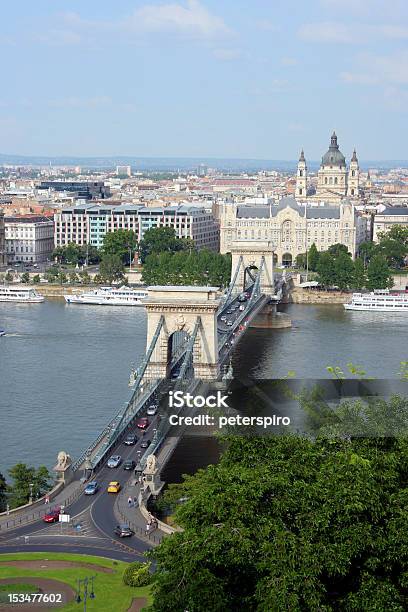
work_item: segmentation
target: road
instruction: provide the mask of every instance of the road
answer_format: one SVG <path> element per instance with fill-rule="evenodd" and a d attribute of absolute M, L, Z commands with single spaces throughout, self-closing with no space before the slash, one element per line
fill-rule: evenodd
<path fill-rule="evenodd" d="M 107 487 L 110 481 L 116 480 L 121 483 L 122 489 L 130 481 L 134 481 L 134 472 L 123 470 L 123 462 L 127 459 L 132 459 L 137 463 L 138 455 L 137 451 L 145 452 L 141 447 L 141 443 L 144 438 L 151 439 L 153 428 L 157 425 L 156 416 L 150 419 L 149 427 L 143 436 L 141 431 L 137 430 L 138 440 L 136 445 L 128 446 L 121 443 L 112 454 L 121 454 L 122 462 L 118 468 L 108 468 L 105 464 L 95 477 L 99 485 L 99 489 L 96 494 L 91 496 L 82 494 L 79 499 L 67 508 L 65 512 L 71 515 L 71 524 L 47 524 L 40 520 L 16 529 L 4 532 L 0 536 L 0 553 L 31 551 L 77 552 L 105 556 L 126 561 L 141 560 L 144 552 L 152 547 L 135 535 L 129 538 L 121 539 L 112 532 L 118 522 L 114 514 L 114 506 L 116 499 L 116 495 L 107 493 Z"/>

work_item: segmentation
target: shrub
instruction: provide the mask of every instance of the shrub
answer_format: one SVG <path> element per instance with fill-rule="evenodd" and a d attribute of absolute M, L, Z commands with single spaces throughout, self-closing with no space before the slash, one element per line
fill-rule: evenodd
<path fill-rule="evenodd" d="M 128 565 L 124 572 L 123 577 L 123 581 L 125 585 L 133 587 L 139 587 L 148 585 L 151 582 L 150 563 L 134 562 Z"/>

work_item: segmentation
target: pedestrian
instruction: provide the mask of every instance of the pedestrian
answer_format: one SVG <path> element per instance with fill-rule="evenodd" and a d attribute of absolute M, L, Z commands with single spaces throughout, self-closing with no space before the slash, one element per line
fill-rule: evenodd
<path fill-rule="evenodd" d="M 138 506 L 137 505 L 137 498 L 135 495 L 133 499 L 134 507 Z"/>
<path fill-rule="evenodd" d="M 133 500 L 131 496 L 129 496 L 128 499 L 128 506 L 131 507 L 133 503 Z"/>
<path fill-rule="evenodd" d="M 150 523 L 147 523 L 146 526 L 145 535 L 147 536 L 149 534 L 150 528 Z"/>
<path fill-rule="evenodd" d="M 48 505 L 50 501 L 49 495 L 46 495 L 45 498 L 45 504 Z"/>

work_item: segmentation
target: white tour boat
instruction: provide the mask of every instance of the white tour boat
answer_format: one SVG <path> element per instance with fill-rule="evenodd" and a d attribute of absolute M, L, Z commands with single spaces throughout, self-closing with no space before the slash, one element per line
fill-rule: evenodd
<path fill-rule="evenodd" d="M 346 310 L 363 311 L 394 312 L 404 312 L 408 314 L 408 293 L 390 293 L 389 290 L 379 290 L 369 293 L 353 293 L 351 302 L 343 305 Z"/>
<path fill-rule="evenodd" d="M 34 303 L 38 303 L 43 302 L 45 298 L 40 294 L 32 287 L 18 287 L 10 285 L 2 285 L 0 288 L 0 302 L 13 302 Z"/>
<path fill-rule="evenodd" d="M 142 299 L 147 297 L 149 293 L 145 290 L 133 289 L 123 286 L 119 288 L 111 287 L 103 287 L 96 289 L 77 295 L 64 295 L 65 301 L 69 304 L 111 305 L 114 306 L 142 306 L 143 304 Z"/>

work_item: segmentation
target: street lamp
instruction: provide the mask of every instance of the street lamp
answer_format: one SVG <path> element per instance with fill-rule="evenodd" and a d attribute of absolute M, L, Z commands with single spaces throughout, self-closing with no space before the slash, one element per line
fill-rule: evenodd
<path fill-rule="evenodd" d="M 33 490 L 34 484 L 32 483 L 29 484 L 30 493 L 29 500 L 29 504 L 32 504 L 33 502 Z"/>
<path fill-rule="evenodd" d="M 91 600 L 95 598 L 94 587 L 94 580 L 96 576 L 90 576 L 92 577 L 87 577 L 83 579 L 78 579 L 77 583 L 78 583 L 77 593 L 76 598 L 76 603 L 81 603 L 82 599 L 84 604 L 84 612 L 86 612 L 87 606 L 87 602 L 88 596 Z M 81 586 L 83 592 L 81 593 Z M 81 594 L 83 596 L 81 599 Z"/>

